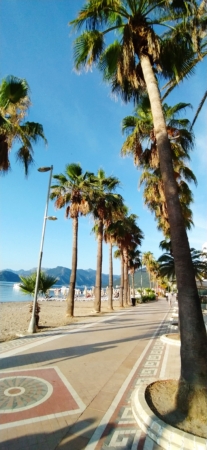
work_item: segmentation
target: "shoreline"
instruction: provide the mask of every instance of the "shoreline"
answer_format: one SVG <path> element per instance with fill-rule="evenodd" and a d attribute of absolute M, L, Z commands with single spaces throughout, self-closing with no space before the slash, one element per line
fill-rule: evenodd
<path fill-rule="evenodd" d="M 41 309 L 39 316 L 39 328 L 37 332 L 41 332 L 48 331 L 53 328 L 69 325 L 75 322 L 80 322 L 85 318 L 89 318 L 95 314 L 94 309 L 94 301 L 90 299 L 80 300 L 75 300 L 74 317 L 70 318 L 66 317 L 66 300 L 62 300 L 54 300 L 38 301 Z M 27 332 L 31 315 L 28 308 L 31 306 L 31 301 L 24 301 L 22 302 L 0 302 L 1 325 L 0 326 L 0 342 L 5 342 L 29 334 Z M 98 315 L 106 314 L 112 311 L 108 309 L 108 301 L 102 298 L 101 311 Z M 114 311 L 120 310 L 119 300 L 115 299 L 113 302 Z"/>

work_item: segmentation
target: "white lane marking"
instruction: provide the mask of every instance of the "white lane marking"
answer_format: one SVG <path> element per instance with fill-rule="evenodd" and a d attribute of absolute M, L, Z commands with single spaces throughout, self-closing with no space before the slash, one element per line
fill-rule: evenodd
<path fill-rule="evenodd" d="M 96 446 L 102 435 L 105 429 L 108 424 L 110 419 L 119 403 L 129 384 L 137 369 L 144 358 L 159 329 L 160 329 L 166 318 L 169 313 L 170 312 L 167 312 L 163 320 L 158 328 L 154 333 L 151 339 L 136 362 L 131 371 L 127 377 L 125 381 L 119 390 L 117 394 L 112 403 L 106 412 L 99 425 L 92 436 L 88 444 L 85 448 L 85 450 L 95 450 Z"/>

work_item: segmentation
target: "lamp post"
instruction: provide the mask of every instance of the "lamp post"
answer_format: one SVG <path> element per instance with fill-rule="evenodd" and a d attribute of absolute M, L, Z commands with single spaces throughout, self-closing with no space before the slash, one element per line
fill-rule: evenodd
<path fill-rule="evenodd" d="M 36 331 L 36 310 L 38 291 L 41 266 L 42 259 L 43 253 L 43 247 L 44 239 L 46 224 L 46 220 L 54 220 L 58 219 L 54 216 L 47 216 L 48 206 L 49 201 L 50 189 L 52 177 L 53 166 L 49 166 L 51 167 L 42 167 L 37 170 L 40 172 L 46 172 L 50 171 L 48 190 L 46 204 L 44 217 L 43 224 L 42 234 L 40 248 L 39 259 L 37 269 L 34 297 L 33 304 L 32 315 L 29 326 L 28 331 L 30 333 L 35 333 Z"/>

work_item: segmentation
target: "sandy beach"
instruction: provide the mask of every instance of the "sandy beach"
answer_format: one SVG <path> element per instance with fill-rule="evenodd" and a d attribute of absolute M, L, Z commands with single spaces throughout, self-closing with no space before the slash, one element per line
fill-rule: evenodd
<path fill-rule="evenodd" d="M 94 307 L 93 301 L 75 301 L 74 318 L 67 318 L 65 314 L 66 312 L 66 301 L 44 301 L 39 303 L 41 308 L 38 333 L 50 330 L 52 328 L 63 326 L 83 320 L 85 317 L 89 318 L 95 314 L 93 311 Z M 11 340 L 23 335 L 27 334 L 27 332 L 31 315 L 30 316 L 29 308 L 32 302 L 9 302 L 7 303 L 0 303 L 0 342 Z M 101 315 L 109 313 L 107 301 L 102 301 L 101 310 Z M 114 300 L 113 305 L 115 311 L 120 309 L 118 300 Z"/>

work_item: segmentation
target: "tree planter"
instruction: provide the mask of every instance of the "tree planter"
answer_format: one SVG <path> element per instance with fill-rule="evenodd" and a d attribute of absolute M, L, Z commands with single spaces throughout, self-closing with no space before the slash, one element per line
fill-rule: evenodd
<path fill-rule="evenodd" d="M 165 450 L 187 450 L 191 449 L 196 450 L 206 450 L 207 446 L 207 439 L 199 437 L 187 432 L 178 429 L 172 426 L 167 424 L 155 415 L 149 406 L 145 398 L 146 384 L 138 388 L 134 393 L 132 397 L 132 409 L 135 419 L 139 426 L 148 436 Z"/>

